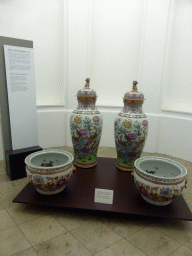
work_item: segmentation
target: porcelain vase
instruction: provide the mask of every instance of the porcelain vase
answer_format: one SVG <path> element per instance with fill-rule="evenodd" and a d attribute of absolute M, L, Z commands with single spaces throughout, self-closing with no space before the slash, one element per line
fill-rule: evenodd
<path fill-rule="evenodd" d="M 140 92 L 138 92 L 137 87 L 137 81 L 133 81 L 133 87 L 131 92 L 126 92 L 124 96 L 124 106 L 123 110 L 119 113 L 117 118 L 115 119 L 114 130 L 115 141 L 117 153 L 117 166 L 120 170 L 127 171 L 133 171 L 135 168 L 134 163 L 136 159 L 140 158 L 142 151 L 144 147 L 148 132 L 148 121 L 146 116 L 142 110 L 142 106 L 144 99 L 144 95 Z"/>
<path fill-rule="evenodd" d="M 95 106 L 95 104 L 97 97 L 96 92 L 92 89 L 89 88 L 90 79 L 86 79 L 86 83 L 84 89 L 78 91 L 77 95 L 78 105 L 77 109 L 73 111 L 70 120 L 70 125 L 72 141 L 74 150 L 75 158 L 74 162 L 76 166 L 83 168 L 91 168 L 97 164 L 96 158 L 97 160 L 97 153 L 101 137 L 102 130 L 103 124 L 103 120 L 102 116 Z"/>

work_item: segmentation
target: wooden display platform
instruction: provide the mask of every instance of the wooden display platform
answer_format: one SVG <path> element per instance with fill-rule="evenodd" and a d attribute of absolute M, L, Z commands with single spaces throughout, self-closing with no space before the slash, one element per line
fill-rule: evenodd
<path fill-rule="evenodd" d="M 116 169 L 116 159 L 110 158 L 98 158 L 97 162 L 97 166 L 89 169 L 84 169 L 77 167 L 76 172 L 73 173 L 64 191 L 56 195 L 43 195 L 39 194 L 31 183 L 28 183 L 20 193 L 14 198 L 13 202 L 18 203 L 32 204 L 42 206 L 58 207 L 67 209 L 86 210 L 123 214 L 150 217 L 167 218 L 192 221 L 192 214 L 185 201 L 182 195 L 172 201 L 171 205 L 163 206 L 154 206 L 144 201 L 134 183 L 134 179 L 130 172 L 126 172 Z M 113 204 L 94 203 L 95 188 L 114 190 Z"/>

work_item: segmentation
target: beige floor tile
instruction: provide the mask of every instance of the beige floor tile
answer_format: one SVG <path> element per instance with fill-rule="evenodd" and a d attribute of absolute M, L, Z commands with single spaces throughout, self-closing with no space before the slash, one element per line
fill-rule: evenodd
<path fill-rule="evenodd" d="M 63 146 L 65 147 L 57 147 L 54 149 L 58 149 L 67 151 L 73 154 L 74 154 L 74 152 L 73 147 L 69 147 Z"/>
<path fill-rule="evenodd" d="M 121 255 L 129 256 L 127 255 L 134 256 L 146 256 L 146 254 L 145 254 L 138 249 L 127 241 L 123 239 L 123 240 L 120 241 L 99 252 L 93 255 L 96 256 L 123 256 Z"/>
<path fill-rule="evenodd" d="M 185 199 L 186 203 L 189 204 L 192 202 L 192 182 L 190 187 L 189 184 L 186 189 L 184 189 L 182 194 L 184 199 Z"/>
<path fill-rule="evenodd" d="M 38 256 L 34 249 L 32 248 L 30 248 L 26 250 L 15 254 L 11 256 Z"/>
<path fill-rule="evenodd" d="M 110 147 L 99 147 L 97 155 L 99 157 L 104 157 L 115 158 L 117 157 L 116 148 Z"/>
<path fill-rule="evenodd" d="M 141 157 L 151 156 L 155 156 L 159 154 L 154 153 L 144 152 L 142 152 Z"/>
<path fill-rule="evenodd" d="M 0 162 L 0 174 L 6 174 L 6 167 L 4 163 Z"/>
<path fill-rule="evenodd" d="M 147 227 L 131 235 L 127 238 L 126 239 L 131 243 L 149 256 L 166 256 L 168 255 L 175 250 L 180 247 L 181 244 L 167 236 L 161 232 L 154 228 L 150 227 Z"/>
<path fill-rule="evenodd" d="M 83 226 L 70 232 L 73 236 L 81 242 L 91 253 L 95 253 L 118 241 L 122 239 L 123 238 L 116 233 L 100 222 L 93 222 L 91 223 Z"/>
<path fill-rule="evenodd" d="M 5 208 L 1 202 L 0 205 L 0 210 L 4 209 Z"/>
<path fill-rule="evenodd" d="M 192 251 L 192 239 L 190 240 L 186 243 L 183 245 L 185 246 Z"/>
<path fill-rule="evenodd" d="M 182 244 L 188 242 L 191 238 L 192 240 L 192 222 L 188 221 L 167 220 L 163 220 L 157 222 L 152 225 L 153 227 L 157 228 L 157 229 L 178 242 Z"/>
<path fill-rule="evenodd" d="M 5 209 L 1 210 L 0 211 L 0 231 L 1 231 L 8 228 L 14 227 L 16 225 L 15 223 L 9 215 Z"/>
<path fill-rule="evenodd" d="M 0 171 L 0 185 L 1 183 L 1 182 L 6 181 L 10 181 L 9 177 L 8 176 L 5 171 L 1 171 L 3 172 Z"/>
<path fill-rule="evenodd" d="M 31 205 L 27 205 L 23 204 L 13 203 L 12 205 L 6 208 L 6 209 L 17 225 L 19 225 L 28 221 L 35 219 L 47 214 L 45 212 L 38 209 L 39 208 L 34 207 Z"/>
<path fill-rule="evenodd" d="M 0 200 L 1 206 L 2 204 L 4 208 L 6 208 L 14 204 L 13 202 L 12 202 L 14 198 L 18 195 L 22 188 L 18 187 L 15 187 L 14 190 L 8 191 L 10 192 L 0 194 Z"/>
<path fill-rule="evenodd" d="M 64 226 L 68 231 L 71 231 L 82 226 L 92 222 L 94 221 L 98 221 L 96 217 L 94 216 L 82 213 L 70 212 L 63 212 L 59 211 L 52 215 L 54 217 L 58 220 L 60 224 Z"/>
<path fill-rule="evenodd" d="M 169 256 L 192 256 L 192 251 L 183 245 L 184 246 L 182 246 L 175 251 L 170 254 Z"/>
<path fill-rule="evenodd" d="M 39 244 L 34 247 L 37 252 L 39 256 L 62 256 L 66 255 L 77 256 L 90 256 L 91 254 L 86 248 L 73 237 L 70 233 L 66 233 L 44 242 L 45 243 Z"/>
<path fill-rule="evenodd" d="M 29 182 L 29 178 L 27 177 L 23 177 L 25 178 L 18 179 L 17 181 L 22 187 L 23 189 Z"/>
<path fill-rule="evenodd" d="M 19 188 L 21 191 L 22 187 L 18 182 L 17 180 L 14 181 L 2 181 L 0 184 L 1 188 L 0 193 L 0 195 L 7 193 L 18 191 Z"/>
<path fill-rule="evenodd" d="M 1 160 L 0 162 L 0 166 L 4 168 L 5 168 L 6 164 L 5 160 Z"/>
<path fill-rule="evenodd" d="M 57 221 L 52 217 L 48 216 L 44 216 L 46 217 L 41 217 L 28 222 L 22 223 L 24 224 L 19 225 L 19 227 L 24 234 L 32 245 L 37 245 L 35 244 L 41 243 L 56 236 L 60 235 L 68 231 Z"/>
<path fill-rule="evenodd" d="M 18 227 L 12 227 L 14 228 L 7 229 L 0 232 L 0 255 L 3 256 L 9 256 L 24 250 L 31 247 L 30 243 L 27 240 Z"/>
<path fill-rule="evenodd" d="M 139 230 L 140 230 L 150 224 L 148 221 L 140 219 L 141 220 L 137 219 L 129 218 L 131 219 L 115 218 L 111 218 L 107 217 L 109 218 L 103 218 L 99 220 L 105 224 L 105 225 L 113 230 L 117 233 L 124 238 L 125 238 L 130 235 Z"/>

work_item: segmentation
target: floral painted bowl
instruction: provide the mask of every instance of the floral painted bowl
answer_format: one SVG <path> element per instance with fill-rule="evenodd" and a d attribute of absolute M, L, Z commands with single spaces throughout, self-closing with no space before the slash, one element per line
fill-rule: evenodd
<path fill-rule="evenodd" d="M 181 194 L 183 189 L 185 186 L 185 178 L 187 174 L 187 169 L 181 164 L 173 160 L 161 157 L 152 156 L 142 157 L 136 160 L 135 163 L 134 181 L 142 196 L 145 201 L 154 205 L 162 206 L 170 204 L 172 200 Z"/>
<path fill-rule="evenodd" d="M 41 194 L 48 195 L 56 194 L 64 190 L 68 181 L 70 177 L 73 172 L 73 162 L 74 158 L 72 154 L 66 151 L 62 150 L 42 150 L 28 155 L 25 159 L 26 168 L 26 172 L 30 182 L 35 186 L 37 191 Z"/>

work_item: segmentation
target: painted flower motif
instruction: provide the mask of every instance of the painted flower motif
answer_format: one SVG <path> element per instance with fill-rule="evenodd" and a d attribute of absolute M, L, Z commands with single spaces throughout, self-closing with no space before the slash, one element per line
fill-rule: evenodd
<path fill-rule="evenodd" d="M 64 178 L 60 180 L 56 183 L 57 188 L 58 187 L 59 187 L 65 184 L 66 183 L 66 179 Z"/>
<path fill-rule="evenodd" d="M 147 120 L 143 120 L 142 124 L 144 125 L 142 126 L 147 126 L 148 125 L 148 121 Z"/>
<path fill-rule="evenodd" d="M 88 133 L 89 132 L 85 129 L 80 129 L 79 132 L 78 132 L 80 136 L 86 136 Z"/>
<path fill-rule="evenodd" d="M 137 154 L 135 152 L 131 152 L 130 155 L 130 157 L 135 157 Z"/>
<path fill-rule="evenodd" d="M 160 192 L 160 196 L 164 196 L 164 197 L 168 196 L 172 196 L 172 190 L 168 187 L 166 188 L 162 188 Z"/>
<path fill-rule="evenodd" d="M 115 122 L 115 126 L 119 125 L 117 124 L 119 123 Z"/>
<path fill-rule="evenodd" d="M 147 190 L 145 190 L 143 186 L 139 186 L 139 189 L 141 193 L 145 196 L 149 195 L 148 194 Z"/>
<path fill-rule="evenodd" d="M 44 180 L 42 176 L 38 175 L 34 175 L 33 180 L 34 183 L 43 184 L 44 182 Z"/>
<path fill-rule="evenodd" d="M 124 126 L 127 128 L 131 127 L 131 123 L 128 121 L 124 121 L 123 123 L 123 127 Z"/>
<path fill-rule="evenodd" d="M 126 130 L 125 129 L 121 129 L 120 132 L 125 134 L 126 132 Z"/>
<path fill-rule="evenodd" d="M 100 120 L 101 119 L 97 116 L 94 116 L 93 119 L 93 121 L 98 123 Z"/>
<path fill-rule="evenodd" d="M 131 141 L 136 140 L 137 139 L 137 135 L 132 133 L 133 134 L 128 134 L 127 139 Z"/>
<path fill-rule="evenodd" d="M 88 148 L 84 148 L 83 151 L 84 153 L 88 153 L 90 150 Z"/>
<path fill-rule="evenodd" d="M 76 125 L 72 125 L 73 130 L 74 129 L 77 129 L 77 126 Z"/>
<path fill-rule="evenodd" d="M 74 119 L 74 123 L 75 122 L 79 124 L 82 123 L 81 117 L 75 117 Z"/>

